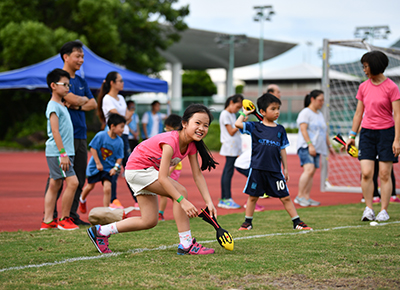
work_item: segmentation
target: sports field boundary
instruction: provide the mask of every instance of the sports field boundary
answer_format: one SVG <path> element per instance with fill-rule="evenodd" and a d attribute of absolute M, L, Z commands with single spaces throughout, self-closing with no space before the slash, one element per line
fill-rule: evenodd
<path fill-rule="evenodd" d="M 0 272 L 4 272 L 16 270 L 22 270 L 32 268 L 40 268 L 48 266 L 52 266 L 81 261 L 86 261 L 90 260 L 103 259 L 107 258 L 114 257 L 125 254 L 140 253 L 150 251 L 165 250 L 173 248 L 177 248 L 178 244 L 174 244 L 168 246 L 164 245 L 154 248 L 150 249 L 148 248 L 134 249 L 123 252 L 116 252 L 108 254 L 103 254 L 96 256 L 86 256 L 82 257 L 70 258 L 59 261 L 37 264 L 22 266 L 12 267 L 0 269 Z M 261 238 L 277 236 L 286 236 L 293 235 L 306 234 L 316 232 L 322 232 L 345 229 L 354 228 L 370 227 L 369 223 L 364 225 L 348 226 L 344 226 L 322 229 L 299 231 L 288 233 L 275 233 L 259 235 L 247 236 L 242 237 L 234 238 L 234 241 Z M 394 224 L 399 224 L 400 220 L 391 222 L 380 223 L 375 226 L 382 226 Z M 204 244 L 212 243 L 217 241 L 214 238 L 213 240 L 199 241 L 199 243 Z"/>

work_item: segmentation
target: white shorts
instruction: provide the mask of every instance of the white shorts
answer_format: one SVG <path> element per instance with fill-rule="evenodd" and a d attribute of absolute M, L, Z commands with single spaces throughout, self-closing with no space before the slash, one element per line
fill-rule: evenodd
<path fill-rule="evenodd" d="M 145 189 L 144 188 L 156 181 L 158 180 L 159 172 L 153 167 L 137 170 L 126 170 L 125 173 L 125 178 L 133 192 L 135 196 L 142 195 L 152 195 L 156 196 L 158 195 Z"/>

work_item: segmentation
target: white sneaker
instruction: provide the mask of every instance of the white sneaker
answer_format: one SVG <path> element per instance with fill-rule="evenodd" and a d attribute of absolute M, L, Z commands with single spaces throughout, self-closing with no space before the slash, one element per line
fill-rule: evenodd
<path fill-rule="evenodd" d="M 375 220 L 375 215 L 374 210 L 369 208 L 370 207 L 366 207 L 363 213 L 362 219 L 360 220 L 365 221 L 371 221 Z"/>
<path fill-rule="evenodd" d="M 308 200 L 304 198 L 301 198 L 297 197 L 294 199 L 294 203 L 298 204 L 303 207 L 307 207 L 311 205 L 309 201 L 310 200 Z"/>
<path fill-rule="evenodd" d="M 309 204 L 310 202 L 310 206 L 319 206 L 321 203 L 317 201 L 313 200 L 310 198 L 311 199 L 308 199 Z"/>
<path fill-rule="evenodd" d="M 383 211 L 380 211 L 376 217 L 376 220 L 379 221 L 385 221 L 389 220 L 390 217 L 389 216 L 386 210 L 381 210 Z"/>

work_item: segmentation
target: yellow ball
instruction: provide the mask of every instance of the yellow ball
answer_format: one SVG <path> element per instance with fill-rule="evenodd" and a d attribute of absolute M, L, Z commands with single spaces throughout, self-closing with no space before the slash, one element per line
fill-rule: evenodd
<path fill-rule="evenodd" d="M 242 101 L 242 105 L 245 110 L 250 111 L 254 110 L 255 109 L 255 105 L 254 104 L 251 100 L 245 99 Z"/>

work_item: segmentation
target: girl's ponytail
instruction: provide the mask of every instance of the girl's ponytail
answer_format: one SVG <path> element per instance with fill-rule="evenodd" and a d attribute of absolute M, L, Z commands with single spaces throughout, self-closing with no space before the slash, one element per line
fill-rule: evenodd
<path fill-rule="evenodd" d="M 217 164 L 220 164 L 214 160 L 212 155 L 208 148 L 205 144 L 203 140 L 199 140 L 201 141 L 194 141 L 195 144 L 201 158 L 202 162 L 201 166 L 201 170 L 203 171 L 207 169 L 208 169 L 210 172 L 212 168 L 215 169 Z"/>

